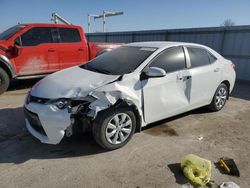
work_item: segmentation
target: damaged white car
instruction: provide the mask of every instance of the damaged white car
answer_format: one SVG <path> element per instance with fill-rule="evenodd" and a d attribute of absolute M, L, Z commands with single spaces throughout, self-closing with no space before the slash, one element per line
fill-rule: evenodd
<path fill-rule="evenodd" d="M 110 150 L 119 148 L 125 145 L 131 138 L 135 131 L 139 131 L 148 124 L 154 122 L 197 108 L 207 105 L 212 111 L 217 111 L 223 108 L 234 86 L 235 78 L 234 64 L 206 46 L 188 43 L 168 42 L 142 42 L 136 43 L 128 44 L 100 56 L 86 64 L 66 69 L 53 74 L 46 77 L 37 83 L 31 90 L 26 98 L 24 109 L 26 117 L 26 125 L 30 133 L 44 143 L 54 144 L 58 144 L 64 136 L 70 136 L 76 131 L 92 130 L 94 138 L 99 145 L 106 149 Z"/>

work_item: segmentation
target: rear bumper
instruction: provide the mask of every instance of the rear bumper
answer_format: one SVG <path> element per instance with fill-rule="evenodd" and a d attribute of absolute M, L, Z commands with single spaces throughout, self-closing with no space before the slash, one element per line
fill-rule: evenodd
<path fill-rule="evenodd" d="M 65 132 L 65 131 L 71 124 L 70 115 L 67 110 L 67 109 L 62 110 L 56 109 L 51 105 L 47 105 L 35 103 L 24 104 L 26 105 L 24 107 L 26 126 L 29 132 L 43 143 L 52 144 L 58 144 L 63 139 Z"/>

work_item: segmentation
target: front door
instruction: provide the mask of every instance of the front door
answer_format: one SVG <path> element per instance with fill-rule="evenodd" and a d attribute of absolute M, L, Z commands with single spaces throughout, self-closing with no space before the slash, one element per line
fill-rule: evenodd
<path fill-rule="evenodd" d="M 144 105 L 144 114 L 146 123 L 151 123 L 180 113 L 184 112 L 188 107 L 190 100 L 190 76 L 189 72 L 186 68 L 186 64 L 184 52 L 182 47 L 173 47 L 167 49 L 162 52 L 150 63 L 149 67 L 158 67 L 163 69 L 167 72 L 166 76 L 159 78 L 149 78 L 145 80 L 142 80 L 143 89 Z"/>
<path fill-rule="evenodd" d="M 17 39 L 19 43 L 19 47 L 20 52 L 16 58 L 15 56 L 15 64 L 17 68 L 17 75 L 27 75 L 42 74 L 55 71 L 59 69 L 58 54 L 56 45 L 53 41 L 51 32 L 51 28 L 41 27 L 34 27 L 29 30 L 23 34 Z"/>

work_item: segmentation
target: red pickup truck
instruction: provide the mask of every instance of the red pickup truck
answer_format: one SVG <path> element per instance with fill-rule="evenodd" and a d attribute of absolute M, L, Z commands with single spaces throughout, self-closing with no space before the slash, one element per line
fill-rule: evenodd
<path fill-rule="evenodd" d="M 89 43 L 82 28 L 79 26 L 60 24 L 19 24 L 7 30 L 0 34 L 0 94 L 7 90 L 11 79 L 21 79 L 32 77 L 42 76 L 65 68 L 85 63 L 98 55 L 121 45 L 122 44 L 102 43 Z"/>

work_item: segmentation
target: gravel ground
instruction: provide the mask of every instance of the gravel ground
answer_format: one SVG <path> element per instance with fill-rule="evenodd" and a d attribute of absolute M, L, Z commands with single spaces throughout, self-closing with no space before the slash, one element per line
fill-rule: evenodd
<path fill-rule="evenodd" d="M 29 89 L 37 80 L 13 82 L 11 89 L 0 97 L 0 187 L 110 187 L 170 187 L 180 187 L 188 182 L 182 174 L 178 164 L 183 156 L 190 153 L 195 154 L 210 160 L 214 163 L 221 157 L 225 156 L 235 159 L 241 174 L 240 178 L 230 176 L 222 174 L 213 163 L 212 174 L 212 180 L 219 184 L 225 181 L 232 181 L 244 188 L 250 187 L 250 167 L 249 163 L 250 149 L 250 87 L 249 83 L 237 83 L 230 99 L 227 103 L 224 109 L 216 113 L 211 113 L 203 108 L 196 110 L 150 125 L 140 133 L 134 135 L 131 141 L 124 147 L 118 150 L 107 152 L 100 148 L 94 141 L 91 134 L 77 135 L 71 138 L 64 139 L 59 145 L 49 145 L 43 144 L 28 134 L 25 128 L 24 117 L 22 109 L 23 100 Z"/>

